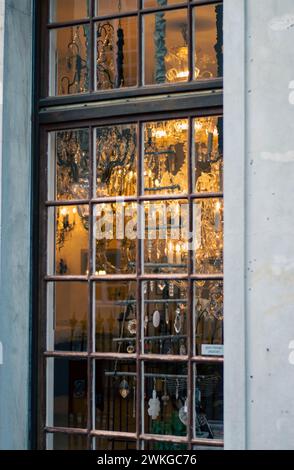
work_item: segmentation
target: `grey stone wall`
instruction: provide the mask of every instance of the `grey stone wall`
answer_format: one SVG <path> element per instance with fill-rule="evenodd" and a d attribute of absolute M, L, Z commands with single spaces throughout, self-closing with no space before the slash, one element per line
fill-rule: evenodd
<path fill-rule="evenodd" d="M 0 340 L 3 345 L 4 362 L 0 367 L 0 449 L 26 449 L 29 445 L 29 374 L 30 358 L 29 354 L 30 328 L 30 265 L 31 255 L 30 251 L 31 229 L 31 112 L 32 90 L 32 0 L 5 0 L 5 7 L 3 93 L 3 131 L 1 192 L 2 196 L 1 207 L 1 249 Z"/>
<path fill-rule="evenodd" d="M 294 402 L 293 398 L 294 380 L 294 245 L 293 241 L 294 215 L 294 98 L 294 57 L 293 53 L 294 33 L 294 0 L 225 0 L 225 178 L 225 371 L 225 435 L 227 448 L 269 449 L 294 449 Z"/>

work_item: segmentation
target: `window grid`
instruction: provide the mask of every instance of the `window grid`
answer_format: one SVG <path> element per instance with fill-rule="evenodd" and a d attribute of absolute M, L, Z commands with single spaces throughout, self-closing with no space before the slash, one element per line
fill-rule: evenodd
<path fill-rule="evenodd" d="M 194 281 L 223 280 L 223 274 L 200 274 L 194 273 L 193 264 L 194 251 L 188 251 L 188 268 L 185 274 L 151 274 L 142 272 L 143 250 L 141 236 L 137 242 L 136 274 L 95 275 L 93 244 L 94 240 L 93 227 L 93 218 L 94 208 L 98 201 L 106 203 L 117 201 L 116 197 L 102 197 L 96 198 L 94 192 L 94 172 L 96 156 L 94 142 L 96 126 L 92 124 L 86 127 L 89 131 L 90 198 L 86 200 L 45 200 L 45 206 L 48 212 L 50 207 L 71 206 L 85 204 L 89 205 L 90 210 L 89 231 L 89 257 L 90 263 L 88 275 L 44 275 L 45 284 L 52 282 L 84 282 L 88 284 L 88 332 L 87 352 L 49 351 L 44 352 L 45 361 L 50 358 L 86 359 L 88 380 L 87 387 L 87 429 L 64 427 L 43 427 L 46 435 L 58 433 L 69 435 L 83 435 L 87 437 L 88 448 L 92 450 L 95 436 L 112 439 L 136 441 L 137 450 L 141 450 L 143 442 L 159 442 L 168 441 L 172 443 L 185 443 L 190 450 L 195 445 L 217 447 L 223 447 L 223 441 L 216 439 L 193 438 L 193 413 L 194 406 L 193 393 L 193 364 L 223 364 L 223 357 L 199 356 L 194 355 L 196 337 L 194 329 Z M 188 305 L 187 310 L 188 328 L 187 355 L 183 356 L 173 355 L 147 354 L 142 351 L 143 338 L 141 336 L 141 326 L 143 311 L 142 285 L 144 281 L 161 279 L 166 280 L 186 280 L 188 284 Z M 147 434 L 141 429 L 142 417 L 142 403 L 141 398 L 144 393 L 142 386 L 142 365 L 154 361 L 165 363 L 188 364 L 187 380 L 188 402 L 188 413 L 187 436 L 153 435 Z M 95 283 L 115 280 L 130 280 L 137 281 L 137 311 L 136 354 L 107 352 L 95 352 L 93 342 L 95 323 L 94 316 L 93 293 Z M 126 359 L 135 361 L 137 378 L 136 393 L 136 433 L 109 431 L 95 429 L 94 414 L 95 410 L 94 401 L 94 364 L 96 360 L 111 360 Z M 141 205 L 147 200 L 163 201 L 169 199 L 176 200 L 187 199 L 189 206 L 189 231 L 193 230 L 193 220 L 191 216 L 194 202 L 198 200 L 208 199 L 223 198 L 223 193 L 193 193 L 193 162 L 192 143 L 194 138 L 193 123 L 193 115 L 188 118 L 189 125 L 188 144 L 188 194 L 148 196 L 143 194 L 142 180 L 144 152 L 142 131 L 144 123 L 156 119 L 151 117 L 130 122 L 137 124 L 138 149 L 137 168 L 137 195 L 125 199 Z M 139 226 L 138 234 L 143 228 Z M 119 124 L 119 120 L 115 120 L 115 124 Z"/>
<path fill-rule="evenodd" d="M 138 6 L 136 11 L 131 11 L 102 16 L 96 16 L 95 7 L 95 0 L 89 0 L 90 4 L 89 10 L 90 14 L 88 18 L 62 22 L 48 22 L 49 14 L 49 7 L 48 9 L 47 18 L 48 52 L 50 48 L 50 41 L 49 37 L 50 31 L 68 27 L 73 27 L 81 25 L 88 25 L 90 28 L 89 51 L 89 89 L 87 92 L 75 94 L 50 95 L 46 89 L 44 99 L 50 101 L 58 100 L 66 98 L 78 97 L 83 100 L 83 96 L 94 95 L 98 95 L 102 99 L 110 94 L 114 96 L 131 92 L 135 92 L 139 93 L 149 89 L 152 91 L 164 87 L 169 87 L 173 88 L 180 87 L 184 89 L 185 85 L 193 84 L 200 89 L 203 85 L 208 88 L 219 88 L 221 77 L 197 80 L 194 79 L 194 59 L 193 55 L 194 45 L 193 10 L 198 7 L 202 6 L 223 4 L 223 0 L 189 0 L 175 4 L 170 4 L 161 7 L 143 8 L 143 0 L 137 0 Z M 144 64 L 143 59 L 144 55 L 143 36 L 143 24 L 145 15 L 160 12 L 169 12 L 187 9 L 187 26 L 188 66 L 189 74 L 187 80 L 182 82 L 155 84 L 144 84 L 143 78 L 144 74 Z M 109 21 L 117 19 L 125 19 L 128 18 L 137 18 L 137 84 L 134 86 L 101 90 L 97 90 L 95 86 L 95 76 L 96 72 L 95 61 L 95 27 L 99 21 Z M 49 90 L 49 82 L 47 86 Z"/>
<path fill-rule="evenodd" d="M 137 449 L 141 449 L 143 443 L 168 441 L 172 443 L 185 443 L 190 450 L 195 446 L 223 447 L 223 440 L 193 438 L 193 367 L 197 364 L 223 364 L 223 357 L 198 356 L 194 354 L 195 334 L 193 321 L 194 281 L 223 280 L 223 274 L 196 274 L 193 269 L 193 251 L 189 252 L 187 274 L 144 274 L 141 269 L 142 241 L 139 236 L 137 247 L 137 273 L 133 274 L 96 276 L 93 264 L 93 216 L 94 206 L 98 203 L 116 202 L 116 197 L 96 197 L 93 190 L 95 157 L 94 142 L 94 131 L 96 127 L 92 119 L 90 124 L 77 127 L 89 129 L 89 156 L 90 172 L 89 176 L 90 186 L 89 198 L 81 200 L 48 200 L 42 188 L 41 204 L 46 215 L 41 222 L 42 239 L 47 240 L 47 220 L 49 208 L 63 206 L 88 205 L 90 210 L 89 224 L 89 254 L 90 267 L 88 276 L 71 276 L 49 275 L 43 259 L 40 264 L 43 284 L 40 305 L 46 305 L 47 285 L 51 282 L 82 282 L 88 284 L 88 335 L 86 352 L 50 351 L 44 347 L 45 328 L 43 323 L 45 308 L 41 309 L 43 335 L 41 349 L 43 357 L 41 361 L 41 378 L 43 393 L 46 389 L 46 363 L 49 358 L 85 359 L 87 363 L 87 400 L 88 404 L 87 417 L 87 428 L 53 427 L 46 426 L 45 400 L 41 400 L 41 424 L 39 440 L 45 448 L 47 436 L 64 434 L 68 436 L 84 436 L 87 440 L 88 449 L 94 448 L 96 438 L 125 440 L 136 443 Z M 146 354 L 142 350 L 141 326 L 143 310 L 142 285 L 145 280 L 186 280 L 188 284 L 188 339 L 187 356 Z M 134 95 L 140 94 L 139 89 L 150 89 L 152 95 L 162 92 L 168 84 L 153 86 L 143 85 L 142 40 L 144 15 L 161 11 L 175 11 L 186 8 L 188 12 L 188 53 L 189 75 L 187 82 L 175 83 L 169 86 L 177 91 L 184 90 L 187 83 L 194 86 L 190 90 L 222 88 L 221 79 L 208 79 L 205 86 L 194 81 L 193 36 L 193 8 L 200 6 L 214 4 L 222 4 L 224 0 L 192 0 L 159 8 L 142 8 L 143 0 L 138 0 L 137 11 L 99 17 L 95 15 L 95 0 L 90 0 L 89 18 L 71 21 L 43 24 L 47 31 L 47 47 L 50 30 L 85 24 L 90 25 L 89 56 L 89 93 L 59 97 L 55 96 L 38 100 L 41 107 L 67 97 L 67 103 L 91 100 L 90 94 L 96 94 L 96 99 L 102 100 L 109 96 L 128 95 L 130 88 L 99 91 L 95 90 L 95 26 L 99 20 L 138 17 L 137 48 L 138 52 L 137 69 L 137 84 Z M 155 361 L 170 363 L 188 364 L 188 421 L 186 437 L 176 436 L 147 434 L 141 428 L 142 364 Z M 130 354 L 95 352 L 93 344 L 94 325 L 93 316 L 93 291 L 96 282 L 119 280 L 137 280 L 137 296 L 138 306 L 137 315 L 136 354 Z M 95 429 L 94 406 L 94 372 L 95 360 L 122 359 L 135 360 L 138 377 L 136 397 L 136 433 L 108 431 Z M 179 117 L 189 118 L 188 158 L 189 172 L 188 193 L 153 196 L 148 194 L 143 194 L 141 178 L 137 177 L 137 195 L 123 198 L 125 202 L 137 202 L 140 206 L 146 201 L 158 201 L 187 199 L 191 215 L 194 201 L 215 198 L 223 199 L 223 192 L 207 193 L 195 193 L 192 178 L 192 150 L 191 146 L 193 137 L 192 123 L 193 117 L 220 115 L 220 110 L 216 111 L 211 110 L 206 114 L 177 113 Z M 157 118 L 156 112 L 153 117 L 138 117 L 136 121 L 138 128 L 138 143 L 137 176 L 142 175 L 142 161 L 143 157 L 142 134 L 143 123 Z M 76 123 L 72 123 L 67 126 L 63 124 L 49 127 L 48 132 L 75 128 Z M 43 142 L 42 149 L 45 155 L 47 142 Z M 119 124 L 119 118 L 113 118 L 112 122 Z M 189 217 L 190 230 L 194 221 Z M 49 16 L 48 1 L 47 3 L 47 21 Z M 47 163 L 43 162 L 45 175 Z"/>

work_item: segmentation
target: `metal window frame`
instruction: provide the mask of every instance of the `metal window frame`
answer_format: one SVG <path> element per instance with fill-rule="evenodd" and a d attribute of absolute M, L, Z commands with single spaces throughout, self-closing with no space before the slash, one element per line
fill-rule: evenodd
<path fill-rule="evenodd" d="M 41 99 L 42 94 L 39 85 L 35 89 L 34 141 L 35 155 L 39 157 L 34 170 L 36 193 L 38 197 L 34 205 L 34 214 L 38 222 L 33 236 L 36 242 L 34 282 L 35 286 L 34 357 L 37 366 L 34 377 L 38 385 L 34 387 L 33 394 L 37 403 L 34 407 L 34 421 L 37 437 L 36 448 L 46 448 L 46 434 L 83 435 L 87 437 L 88 449 L 92 449 L 92 442 L 95 437 L 136 441 L 137 449 L 141 449 L 142 441 L 185 443 L 189 450 L 196 446 L 224 447 L 224 440 L 200 439 L 193 438 L 193 365 L 203 363 L 223 363 L 223 357 L 193 356 L 194 333 L 193 324 L 193 285 L 196 280 L 223 280 L 223 274 L 215 275 L 198 275 L 193 272 L 193 252 L 189 252 L 187 273 L 164 275 L 145 274 L 141 272 L 141 239 L 137 244 L 137 274 L 94 276 L 92 249 L 93 217 L 90 215 L 89 240 L 90 269 L 88 276 L 47 276 L 47 216 L 49 207 L 88 204 L 92 216 L 94 205 L 100 202 L 114 202 L 116 198 L 95 198 L 93 192 L 93 177 L 94 159 L 93 136 L 94 130 L 98 125 L 119 124 L 130 122 L 138 124 L 138 143 L 137 174 L 142 174 L 142 123 L 153 120 L 168 119 L 175 118 L 188 118 L 189 122 L 188 169 L 188 193 L 184 195 L 155 196 L 143 195 L 141 184 L 141 178 L 137 178 L 137 195 L 124 200 L 140 203 L 150 200 L 187 200 L 191 210 L 195 201 L 210 198 L 223 198 L 223 192 L 199 194 L 193 193 L 191 144 L 193 136 L 192 121 L 194 117 L 222 115 L 222 79 L 201 83 L 176 84 L 171 87 L 148 87 L 140 96 L 139 89 L 129 99 L 128 90 L 115 91 L 106 95 L 101 93 L 80 97 L 75 96 Z M 140 347 L 141 343 L 142 297 L 141 286 L 144 281 L 161 279 L 186 280 L 188 284 L 188 356 L 143 354 Z M 141 381 L 142 363 L 155 361 L 163 362 L 175 362 L 188 364 L 188 421 L 186 437 L 153 435 L 144 433 L 141 427 Z M 137 300 L 139 307 L 137 314 L 138 324 L 136 342 L 137 346 L 135 354 L 99 353 L 93 350 L 92 294 L 95 283 L 115 280 L 137 280 Z M 93 421 L 93 365 L 96 360 L 115 359 L 124 359 L 135 360 L 137 373 L 136 434 L 128 433 L 96 430 Z M 47 152 L 48 132 L 68 129 L 89 128 L 90 198 L 82 201 L 47 201 Z M 88 283 L 88 348 L 86 352 L 46 351 L 46 300 L 48 282 L 68 282 L 78 281 Z M 87 429 L 46 427 L 46 362 L 48 358 L 86 359 L 87 363 L 88 386 L 87 391 L 88 408 Z M 39 50 L 37 50 L 35 63 L 37 69 L 36 80 L 40 79 L 47 70 L 42 63 Z M 37 6 L 35 15 L 41 15 L 43 21 L 36 25 L 35 35 L 40 38 L 47 27 L 41 12 Z M 189 10 L 196 5 L 222 3 L 221 0 L 189 1 L 188 6 Z M 105 113 L 105 104 L 102 100 L 115 101 L 109 104 L 109 114 Z M 181 8 L 175 5 L 162 8 L 166 10 Z M 48 14 L 48 0 L 43 3 Z M 92 104 L 92 106 L 84 106 L 84 100 Z M 161 96 L 166 104 L 162 109 Z M 166 99 L 164 93 L 171 88 Z M 140 9 L 139 15 L 148 11 Z M 193 222 L 190 216 L 190 231 Z M 91 12 L 95 2 L 91 1 Z M 192 54 L 188 62 L 192 63 Z"/>

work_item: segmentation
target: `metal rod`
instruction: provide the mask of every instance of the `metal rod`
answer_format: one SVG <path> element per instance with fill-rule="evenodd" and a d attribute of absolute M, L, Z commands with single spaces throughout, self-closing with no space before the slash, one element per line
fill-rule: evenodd
<path fill-rule="evenodd" d="M 148 336 L 144 337 L 144 341 L 162 341 L 170 339 L 178 340 L 187 338 L 187 335 L 164 335 L 162 336 Z M 135 342 L 136 340 L 136 338 L 113 338 L 112 341 L 115 342 Z"/>
<path fill-rule="evenodd" d="M 187 375 L 169 374 L 144 373 L 144 377 L 151 378 L 159 378 L 166 379 L 164 378 L 171 379 L 187 379 Z M 126 377 L 128 376 L 133 377 L 137 377 L 137 373 L 133 372 L 121 372 L 105 371 L 105 376 L 113 376 Z"/>

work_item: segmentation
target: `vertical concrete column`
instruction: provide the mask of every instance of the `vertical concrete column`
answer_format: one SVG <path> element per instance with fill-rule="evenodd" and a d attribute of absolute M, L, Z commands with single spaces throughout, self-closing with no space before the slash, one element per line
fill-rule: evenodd
<path fill-rule="evenodd" d="M 294 197 L 294 11 L 293 0 L 225 0 L 224 30 L 225 34 L 225 75 L 224 79 L 225 97 L 225 248 L 225 440 L 226 448 L 269 449 L 293 449 L 294 437 L 294 397 L 294 245 L 293 241 Z"/>
<path fill-rule="evenodd" d="M 3 365 L 0 365 L 0 449 L 26 449 L 29 445 L 29 395 L 30 387 L 29 378 L 30 356 L 30 317 L 31 307 L 30 303 L 31 217 L 31 112 L 32 90 L 32 9 L 31 0 L 5 0 L 5 7 L 3 95 L 3 125 L 1 199 L 1 266 L 0 299 L 0 340 L 3 346 Z M 2 12 L 4 2 L 1 1 Z"/>

